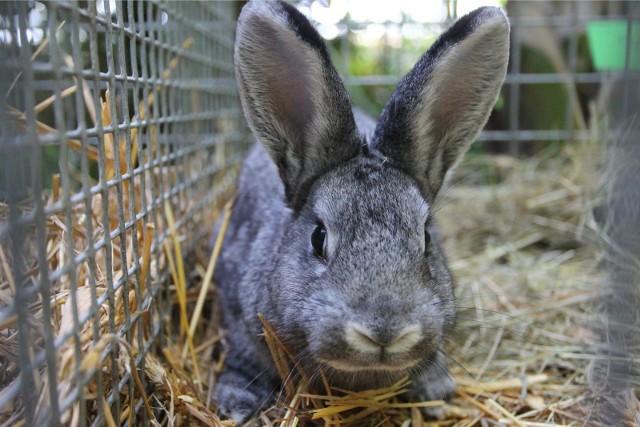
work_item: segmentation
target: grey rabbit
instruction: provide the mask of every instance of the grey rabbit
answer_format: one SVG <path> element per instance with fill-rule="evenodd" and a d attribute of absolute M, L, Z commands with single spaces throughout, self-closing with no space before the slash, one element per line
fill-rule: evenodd
<path fill-rule="evenodd" d="M 319 34 L 305 17 L 291 5 L 280 1 L 252 0 L 240 12 L 235 45 L 235 67 L 244 114 L 259 143 L 250 150 L 239 178 L 237 197 L 216 272 L 227 335 L 228 355 L 214 395 L 221 413 L 242 422 L 273 401 L 281 384 L 263 336 L 259 312 L 269 321 L 284 344 L 295 354 L 300 367 L 316 385 L 321 371 L 333 386 L 354 390 L 386 387 L 408 374 L 412 381 L 409 399 L 418 401 L 448 398 L 456 385 L 449 375 L 442 346 L 456 319 L 454 286 L 437 239 L 433 205 L 449 171 L 457 164 L 486 122 L 506 75 L 509 45 L 509 22 L 500 8 L 484 7 L 467 14 L 442 34 L 398 85 L 377 123 L 352 110 L 349 97 Z"/>

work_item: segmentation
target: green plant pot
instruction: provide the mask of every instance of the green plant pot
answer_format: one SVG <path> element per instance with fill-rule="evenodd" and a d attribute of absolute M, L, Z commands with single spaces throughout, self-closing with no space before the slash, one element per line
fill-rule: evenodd
<path fill-rule="evenodd" d="M 591 21 L 587 23 L 587 34 L 589 47 L 593 60 L 595 69 L 599 71 L 617 71 L 624 70 L 627 50 L 627 43 L 628 21 L 622 20 L 605 20 L 601 21 Z M 629 68 L 635 70 L 640 70 L 640 21 L 633 21 L 631 27 L 632 31 L 631 38 Z"/>

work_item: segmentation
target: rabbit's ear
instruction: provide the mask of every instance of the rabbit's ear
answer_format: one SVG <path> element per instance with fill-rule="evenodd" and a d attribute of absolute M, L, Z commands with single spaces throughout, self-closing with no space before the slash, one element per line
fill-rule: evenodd
<path fill-rule="evenodd" d="M 239 20 L 235 48 L 236 74 L 245 115 L 253 132 L 265 147 L 279 169 L 289 204 L 295 209 L 301 208 L 310 187 L 316 177 L 358 154 L 360 144 L 352 113 L 348 95 L 338 74 L 331 62 L 328 51 L 321 37 L 306 18 L 292 6 L 282 2 L 253 0 L 243 8 Z"/>
<path fill-rule="evenodd" d="M 461 18 L 438 39 L 413 68 L 401 81 L 384 110 L 371 143 L 372 147 L 418 181 L 424 195 L 431 200 L 436 197 L 445 179 L 446 174 L 464 154 L 485 124 L 498 95 L 506 74 L 509 48 L 509 26 L 506 16 L 499 8 L 485 7 L 476 10 Z"/>

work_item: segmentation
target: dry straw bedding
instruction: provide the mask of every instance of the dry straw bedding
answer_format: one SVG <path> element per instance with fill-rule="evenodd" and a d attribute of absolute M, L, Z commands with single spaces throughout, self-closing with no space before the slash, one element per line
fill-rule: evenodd
<path fill-rule="evenodd" d="M 326 425 L 415 426 L 525 426 L 597 424 L 597 397 L 591 390 L 591 366 L 600 357 L 601 341 L 594 327 L 599 321 L 599 305 L 608 292 L 598 265 L 598 233 L 591 219 L 598 166 L 592 159 L 601 158 L 601 143 L 569 143 L 526 160 L 495 156 L 480 156 L 467 160 L 459 170 L 457 181 L 438 203 L 437 213 L 452 271 L 457 280 L 459 323 L 446 349 L 459 386 L 451 402 L 404 402 L 402 398 L 408 379 L 386 389 L 355 392 L 335 390 L 327 383 L 323 392 L 306 390 L 303 376 L 288 374 L 296 355 L 288 353 L 265 321 L 265 337 L 274 355 L 274 361 L 283 378 L 303 378 L 299 383 L 287 383 L 279 395 L 278 404 L 257 417 L 257 424 L 288 426 L 312 422 Z M 137 406 L 155 425 L 232 425 L 217 418 L 211 396 L 225 357 L 215 284 L 210 283 L 217 255 L 223 242 L 219 239 L 213 251 L 204 245 L 192 254 L 183 254 L 181 246 L 189 227 L 176 227 L 171 203 L 162 212 L 167 219 L 165 231 L 139 222 L 118 239 L 126 239 L 127 253 L 120 253 L 119 240 L 112 245 L 114 278 L 122 276 L 119 260 L 133 261 L 132 242 L 140 248 L 141 270 L 139 283 L 132 278 L 99 307 L 99 319 L 82 324 L 80 335 L 56 352 L 58 400 L 63 401 L 76 388 L 76 373 L 94 375 L 85 388 L 87 417 L 92 420 L 101 412 L 106 425 L 137 424 L 141 416 L 132 409 Z M 52 319 L 43 319 L 42 302 L 35 300 L 29 308 L 35 324 L 50 322 L 57 337 L 71 330 L 76 312 L 84 313 L 108 290 L 104 250 L 97 255 L 94 279 L 87 262 L 78 266 L 74 284 L 65 275 L 51 290 Z M 89 219 L 84 208 L 74 207 L 69 218 L 53 215 L 47 220 L 47 267 L 53 271 L 85 246 L 86 221 L 92 221 L 95 242 L 104 236 L 106 225 L 113 230 L 117 224 L 115 197 L 109 197 L 108 225 L 101 214 L 104 201 L 97 196 Z M 0 323 L 0 393 L 17 380 L 17 318 L 9 318 Z M 12 282 L 9 247 L 0 241 L 0 300 L 5 308 L 13 303 L 16 284 Z M 108 403 L 97 390 L 110 394 L 112 373 L 118 378 L 130 375 L 133 386 L 118 393 L 121 420 L 113 419 Z M 118 163 L 125 174 L 127 162 L 113 158 L 117 143 L 123 156 L 127 141 L 106 137 L 104 143 L 108 178 L 115 176 Z M 50 406 L 45 365 L 35 376 L 38 395 L 38 420 L 45 420 Z M 174 307 L 171 319 L 161 319 L 158 311 L 151 317 L 149 309 L 159 287 L 165 287 Z M 164 346 L 154 345 L 144 356 L 144 372 L 136 366 L 140 346 L 131 343 L 148 343 L 152 325 L 161 325 Z M 0 412 L 0 425 L 24 425 L 20 418 L 24 402 L 19 398 Z M 151 197 L 143 194 L 138 181 L 124 191 L 126 207 L 132 194 L 136 210 Z M 437 421 L 423 420 L 419 407 L 442 404 L 444 417 Z M 194 217 L 198 227 L 212 227 L 218 214 L 228 216 L 229 207 L 212 210 L 214 214 Z M 108 92 L 99 112 L 89 111 L 93 120 L 111 124 Z M 76 425 L 81 412 L 77 403 L 62 414 L 64 424 Z M 120 330 L 129 316 L 138 319 L 127 340 L 109 331 Z M 152 256 L 151 240 L 162 232 L 168 235 L 162 248 Z M 60 199 L 59 178 L 54 176 L 52 193 L 45 202 L 51 205 Z M 33 258 L 28 266 L 31 281 L 37 282 L 38 268 Z M 85 87 L 75 86 L 67 92 L 83 91 L 88 109 L 92 96 Z M 131 153 L 137 153 L 137 134 L 130 134 Z M 120 356 L 112 360 L 106 349 L 116 347 Z M 40 134 L 54 131 L 43 123 L 38 123 Z M 15 119 L 25 122 L 24 114 L 14 110 Z M 81 143 L 70 141 L 71 149 L 82 150 Z M 629 406 L 637 405 L 636 397 L 629 395 Z M 160 281 L 164 271 L 169 271 L 169 281 Z M 7 206 L 2 206 L 3 222 L 6 218 Z M 160 179 L 149 171 L 148 180 Z M 76 349 L 83 355 L 79 361 L 75 356 Z M 87 153 L 93 162 L 97 153 Z M 70 240 L 78 247 L 67 247 Z M 50 108 L 46 102 L 38 108 Z"/>
<path fill-rule="evenodd" d="M 598 319 L 598 304 L 608 291 L 597 268 L 597 234 L 591 227 L 590 211 L 594 200 L 591 184 L 593 149 L 575 144 L 566 144 L 561 151 L 527 160 L 498 157 L 476 157 L 466 162 L 459 171 L 457 183 L 445 194 L 437 208 L 452 271 L 458 281 L 459 324 L 447 347 L 453 374 L 460 384 L 454 398 L 444 406 L 444 419 L 437 421 L 424 420 L 418 408 L 435 403 L 415 402 L 409 405 L 400 398 L 407 385 L 405 380 L 387 389 L 353 393 L 331 389 L 329 384 L 322 393 L 306 391 L 304 382 L 285 386 L 277 406 L 260 415 L 258 424 L 297 425 L 313 418 L 326 425 L 417 425 L 440 426 L 507 425 L 523 426 L 596 424 L 596 399 L 589 387 L 589 368 L 598 355 L 600 340 L 593 326 Z M 106 401 L 96 399 L 96 380 L 86 385 L 88 417 L 95 417 L 101 404 L 108 425 L 117 425 L 126 420 L 134 421 L 133 405 L 143 402 L 142 410 L 160 425 L 208 425 L 229 424 L 217 418 L 210 397 L 225 355 L 221 342 L 224 335 L 217 315 L 215 286 L 210 283 L 219 245 L 213 253 L 203 246 L 195 255 L 184 259 L 180 246 L 182 229 L 176 229 L 170 218 L 168 239 L 160 256 L 153 260 L 160 268 L 150 268 L 149 241 L 160 230 L 134 228 L 142 251 L 143 276 L 164 269 L 171 270 L 171 282 L 162 284 L 152 277 L 152 286 L 168 286 L 175 305 L 175 320 L 165 323 L 166 345 L 145 355 L 144 373 L 150 386 L 146 390 L 138 383 L 141 372 L 132 368 L 138 350 L 123 339 L 108 333 L 109 301 L 101 306 L 99 340 L 94 337 L 91 321 L 86 324 L 80 337 L 82 361 L 76 360 L 70 343 L 57 353 L 59 400 L 63 400 L 75 386 L 74 370 L 100 374 L 106 393 L 110 391 L 109 375 L 116 370 L 118 377 L 134 373 L 134 394 L 121 393 L 122 420 L 111 419 Z M 67 331 L 73 320 L 70 290 L 74 286 L 79 312 L 89 308 L 92 298 L 87 266 L 80 266 L 76 284 L 61 280 L 52 291 L 53 323 L 57 335 Z M 16 324 L 4 322 L 0 339 L 3 388 L 16 379 L 15 360 Z M 115 292 L 113 316 L 118 327 L 124 322 L 124 303 L 128 299 L 130 313 L 144 312 L 149 290 L 132 286 L 127 299 L 122 288 Z M 63 218 L 51 217 L 48 223 L 49 262 L 52 269 L 64 262 L 66 225 Z M 281 346 L 265 321 L 265 335 L 283 377 L 290 377 L 286 360 L 296 360 Z M 3 301 L 10 302 L 13 295 L 5 247 L 1 254 Z M 40 372 L 39 416 L 45 416 L 48 407 L 45 372 Z M 147 319 L 133 331 L 132 342 L 147 340 L 149 324 L 160 319 Z M 116 345 L 121 353 L 116 367 L 104 358 L 106 346 Z M 0 414 L 2 422 L 9 423 L 20 410 L 20 400 Z M 73 212 L 73 233 L 83 231 L 80 208 Z M 101 272 L 94 289 L 97 297 L 106 291 L 105 276 Z M 64 423 L 77 423 L 77 404 L 64 414 Z M 43 321 L 39 303 L 31 309 L 37 321 Z M 96 213 L 97 235 L 102 224 Z M 482 184 L 490 175 L 496 183 Z M 166 206 L 165 215 L 172 217 L 171 207 Z M 213 216 L 202 221 L 213 223 Z M 197 272 L 188 277 L 185 271 Z"/>

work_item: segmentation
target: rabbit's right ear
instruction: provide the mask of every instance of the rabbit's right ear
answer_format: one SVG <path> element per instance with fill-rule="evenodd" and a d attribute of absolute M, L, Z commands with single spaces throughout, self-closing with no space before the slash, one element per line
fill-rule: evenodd
<path fill-rule="evenodd" d="M 265 147 L 278 168 L 289 205 L 297 211 L 304 203 L 309 189 L 316 178 L 341 163 L 357 155 L 360 144 L 348 96 L 343 84 L 331 62 L 328 51 L 320 36 L 307 19 L 291 5 L 278 1 L 252 0 L 244 7 L 239 18 L 235 48 L 235 66 L 242 105 L 249 124 L 255 135 Z"/>
<path fill-rule="evenodd" d="M 372 147 L 417 181 L 425 197 L 433 201 L 441 188 L 448 171 L 452 169 L 469 147 L 485 124 L 498 95 L 506 74 L 509 50 L 509 22 L 500 8 L 482 7 L 462 17 L 437 40 L 399 84 L 383 112 L 371 143 Z"/>

